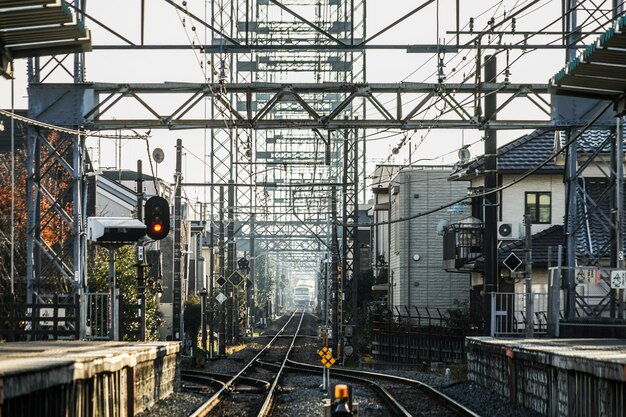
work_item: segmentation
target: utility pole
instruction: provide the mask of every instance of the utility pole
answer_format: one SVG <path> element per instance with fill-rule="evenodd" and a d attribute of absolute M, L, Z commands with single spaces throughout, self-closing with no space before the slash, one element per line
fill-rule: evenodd
<path fill-rule="evenodd" d="M 173 301 L 173 336 L 172 340 L 179 341 L 183 339 L 181 334 L 182 310 L 182 291 L 181 268 L 181 193 L 182 171 L 182 140 L 177 138 L 176 149 L 175 184 L 174 228 L 174 242 Z"/>
<path fill-rule="evenodd" d="M 612 155 L 614 160 L 614 180 L 615 188 L 614 199 L 615 203 L 614 208 L 614 238 L 615 246 L 614 255 L 616 259 L 615 265 L 618 270 L 624 270 L 623 225 L 623 211 L 624 207 L 623 200 L 624 174 L 623 163 L 624 165 L 624 155 L 621 116 L 616 118 L 615 138 Z M 617 301 L 617 318 L 622 319 L 624 316 L 624 302 L 623 295 L 624 291 L 621 289 L 616 289 Z"/>
<path fill-rule="evenodd" d="M 232 284 L 230 279 L 236 268 L 234 265 L 236 261 L 236 248 L 234 238 L 235 227 L 234 222 L 234 196 L 235 192 L 233 180 L 229 180 L 228 193 L 228 233 L 227 256 L 226 284 L 227 292 L 227 317 L 226 338 L 231 345 L 237 337 L 235 326 L 238 321 L 234 319 L 234 314 L 238 311 L 237 288 Z"/>
<path fill-rule="evenodd" d="M 214 301 L 215 297 L 214 290 L 214 281 L 215 261 L 214 250 L 215 246 L 214 242 L 215 236 L 214 231 L 213 216 L 211 216 L 209 223 L 209 275 L 208 273 L 209 287 L 209 357 L 214 358 L 214 346 L 215 340 L 214 334 L 215 330 L 214 313 Z M 213 212 L 213 205 L 211 205 L 211 212 Z"/>
<path fill-rule="evenodd" d="M 336 186 L 331 186 L 331 226 L 332 230 L 331 235 L 331 272 L 332 314 L 332 333 L 334 352 L 335 357 L 338 357 L 339 353 L 337 350 L 339 339 L 339 325 L 338 320 L 339 316 L 338 312 L 339 306 L 339 281 L 340 277 L 338 269 L 338 252 L 337 213 L 337 193 Z"/>
<path fill-rule="evenodd" d="M 497 290 L 498 268 L 497 235 L 498 207 L 497 195 L 494 191 L 497 186 L 497 129 L 487 128 L 484 146 L 485 164 L 485 181 L 484 218 L 484 250 L 485 265 L 483 309 L 484 313 L 485 333 L 490 335 L 491 327 L 491 295 Z M 485 72 L 484 83 L 496 83 L 497 68 L 495 55 L 485 55 Z M 488 123 L 496 119 L 497 101 L 497 93 L 485 96 L 485 109 L 484 120 Z"/>
<path fill-rule="evenodd" d="M 531 339 L 534 335 L 534 301 L 532 291 L 532 242 L 531 219 L 531 215 L 526 213 L 524 217 L 525 233 L 525 277 L 526 303 L 526 337 Z"/>
<path fill-rule="evenodd" d="M 577 190 L 578 186 L 577 167 L 577 139 L 568 146 L 564 171 L 566 190 L 566 221 L 565 225 L 566 255 L 566 268 L 564 276 L 565 300 L 565 319 L 573 319 L 575 315 L 576 282 L 575 284 L 576 245 Z M 567 46 L 566 51 L 566 63 L 575 58 L 578 51 L 575 46 L 580 38 L 580 32 L 577 23 L 577 0 L 565 0 L 563 4 L 564 27 L 563 32 L 568 34 L 562 39 Z M 566 131 L 566 143 L 570 142 L 571 138 L 576 135 L 576 131 L 570 127 Z"/>
<path fill-rule="evenodd" d="M 219 225 L 218 250 L 219 276 L 224 277 L 225 269 L 224 263 L 225 259 L 224 247 L 225 243 L 224 234 L 224 187 L 220 185 L 219 202 Z M 226 325 L 225 323 L 226 307 L 223 301 L 220 305 L 219 315 L 218 356 L 225 356 L 226 352 Z M 223 296 L 227 285 L 222 286 Z"/>
<path fill-rule="evenodd" d="M 137 273 L 138 299 L 140 306 L 140 330 L 139 341 L 145 341 L 146 337 L 146 317 L 145 282 L 144 273 L 145 253 L 142 240 L 140 240 L 137 245 Z M 143 185 L 142 162 L 141 160 L 137 160 L 137 178 L 136 183 L 137 205 L 137 219 L 143 222 Z"/>

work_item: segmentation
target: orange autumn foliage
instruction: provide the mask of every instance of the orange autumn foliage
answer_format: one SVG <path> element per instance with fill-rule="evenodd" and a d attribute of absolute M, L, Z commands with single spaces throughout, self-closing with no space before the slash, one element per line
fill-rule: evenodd
<path fill-rule="evenodd" d="M 10 272 L 11 240 L 11 207 L 14 202 L 14 248 L 15 276 L 24 278 L 26 269 L 26 246 L 28 221 L 27 164 L 28 155 L 25 147 L 15 151 L 15 185 L 13 193 L 11 185 L 11 153 L 0 154 L 0 291 L 2 293 Z M 72 180 L 71 176 L 46 147 L 41 146 L 41 167 L 35 178 L 39 177 L 40 213 L 41 218 L 40 231 L 41 240 L 56 252 L 60 251 L 71 238 L 72 230 L 59 212 L 65 212 L 71 220 L 73 211 Z M 71 164 L 73 147 L 71 143 L 72 138 L 64 137 L 53 131 L 46 139 L 60 155 Z M 52 207 L 56 200 L 58 206 Z"/>

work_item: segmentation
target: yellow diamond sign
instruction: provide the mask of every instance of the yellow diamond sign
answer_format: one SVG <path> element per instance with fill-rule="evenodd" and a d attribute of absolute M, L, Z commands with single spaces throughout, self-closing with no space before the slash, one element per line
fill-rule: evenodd
<path fill-rule="evenodd" d="M 330 350 L 326 347 L 324 347 L 318 351 L 318 353 L 320 357 L 324 357 L 329 351 Z"/>
<path fill-rule="evenodd" d="M 327 368 L 329 368 L 336 362 L 332 355 L 332 353 L 326 346 L 318 351 L 319 356 L 320 355 L 321 359 L 321 363 Z"/>

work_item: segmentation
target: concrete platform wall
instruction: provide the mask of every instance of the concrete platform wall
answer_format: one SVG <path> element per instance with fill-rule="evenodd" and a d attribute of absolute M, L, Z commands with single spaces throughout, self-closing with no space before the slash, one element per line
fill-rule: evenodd
<path fill-rule="evenodd" d="M 180 385 L 180 374 L 178 366 L 179 343 L 61 342 L 0 343 L 0 417 L 44 416 L 53 417 L 131 417 L 150 408 L 158 401 L 172 394 Z"/>
<path fill-rule="evenodd" d="M 520 405 L 549 417 L 621 417 L 626 415 L 626 368 L 622 361 L 626 359 L 626 355 L 614 346 L 608 347 L 605 351 L 600 347 L 595 358 L 589 349 L 581 356 L 576 355 L 577 349 L 572 349 L 565 345 L 558 344 L 546 346 L 527 345 L 519 341 L 505 341 L 488 338 L 468 338 L 466 342 L 468 366 L 468 379 L 492 390 L 506 398 L 513 404 Z"/>

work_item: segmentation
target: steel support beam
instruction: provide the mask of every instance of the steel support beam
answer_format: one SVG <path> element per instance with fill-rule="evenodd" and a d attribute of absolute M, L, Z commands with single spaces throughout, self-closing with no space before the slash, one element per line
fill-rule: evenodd
<path fill-rule="evenodd" d="M 313 84 L 240 83 L 222 84 L 165 83 L 161 84 L 113 84 L 101 83 L 74 85 L 45 84 L 31 85 L 31 90 L 41 97 L 52 101 L 56 95 L 67 94 L 68 90 L 79 90 L 84 97 L 96 97 L 96 104 L 85 107 L 80 121 L 86 128 L 95 130 L 164 128 L 169 129 L 223 129 L 226 125 L 230 128 L 266 130 L 271 129 L 301 129 L 389 128 L 406 130 L 448 128 L 495 129 L 529 129 L 554 127 L 549 119 L 550 101 L 547 84 L 518 84 L 486 82 L 478 85 L 466 83 L 439 84 L 435 83 L 370 84 L 331 83 Z M 503 106 L 494 111 L 498 118 L 482 119 L 474 116 L 474 94 L 487 95 L 495 92 L 503 96 L 510 96 Z M 502 113 L 509 104 L 525 98 L 543 116 L 532 119 L 506 119 Z M 319 94 L 339 95 L 344 97 L 339 103 L 331 106 L 324 112 L 318 111 L 316 116 L 304 110 L 302 103 L 311 108 L 319 107 Z M 196 119 L 187 116 L 204 98 L 220 109 L 209 118 Z M 358 119 L 342 117 L 351 109 L 360 107 L 362 99 L 374 103 L 377 111 Z M 287 119 L 271 117 L 279 103 L 290 103 L 302 109 L 299 115 Z M 164 95 L 168 97 L 167 103 L 179 102 L 175 111 L 159 109 L 153 96 Z M 227 103 L 224 90 L 238 102 L 249 110 L 242 114 Z M 446 109 L 438 113 L 431 110 L 437 106 L 427 105 L 431 98 L 446 104 Z M 259 109 L 257 95 L 273 97 Z M 151 118 L 135 118 L 127 116 L 136 112 L 153 114 Z M 124 101 L 124 112 L 118 112 L 118 104 L 123 96 L 132 99 Z M 382 103 L 394 103 L 399 109 L 386 108 Z M 44 113 L 39 116 L 39 120 L 51 122 Z M 421 97 L 430 98 L 421 100 L 416 107 L 412 101 Z M 449 103 L 459 104 L 452 107 Z"/>

